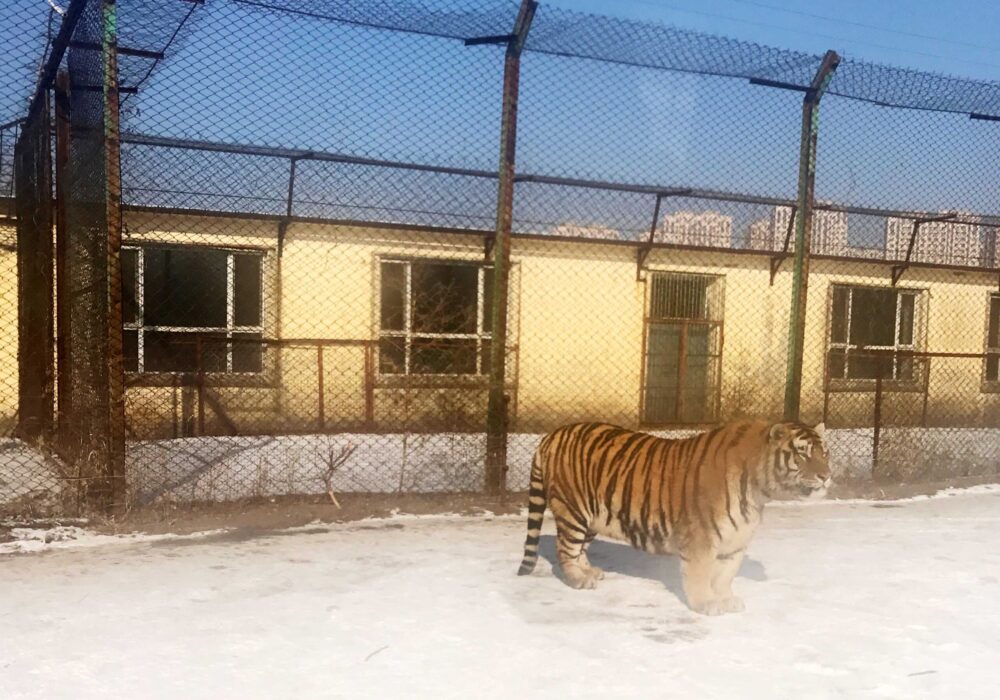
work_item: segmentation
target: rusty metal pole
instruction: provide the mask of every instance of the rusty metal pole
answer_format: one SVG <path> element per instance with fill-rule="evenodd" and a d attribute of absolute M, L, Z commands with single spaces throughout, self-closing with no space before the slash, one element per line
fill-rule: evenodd
<path fill-rule="evenodd" d="M 486 427 L 486 452 L 485 485 L 488 493 L 497 494 L 505 492 L 507 439 L 507 423 L 506 408 L 509 401 L 505 391 L 508 293 L 514 187 L 517 111 L 520 70 L 520 57 L 537 5 L 533 0 L 522 0 L 512 35 L 508 40 L 504 68 L 498 195 L 495 239 L 493 247 L 494 280 L 491 319 L 490 375 Z"/>
<path fill-rule="evenodd" d="M 120 258 L 122 235 L 119 99 L 117 57 L 117 11 L 116 0 L 102 0 L 102 61 L 104 76 L 104 144 L 106 187 L 105 195 L 107 228 L 108 388 L 108 427 L 107 474 L 110 488 L 108 509 L 120 509 L 125 507 L 125 418 L 123 340 L 122 293 Z"/>
<path fill-rule="evenodd" d="M 882 363 L 879 361 L 877 372 L 874 397 L 873 418 L 873 453 L 872 474 L 873 480 L 881 479 L 882 475 L 879 465 L 879 451 L 881 434 L 882 416 L 883 380 L 883 370 Z"/>
<path fill-rule="evenodd" d="M 819 103 L 840 61 L 839 54 L 828 50 L 803 100 L 800 147 L 797 211 L 793 277 L 793 289 L 790 314 L 784 416 L 786 420 L 799 420 L 800 406 L 809 260 L 818 132 Z"/>
<path fill-rule="evenodd" d="M 56 416 L 57 447 L 64 460 L 73 461 L 69 446 L 78 442 L 70 437 L 73 426 L 72 415 L 72 384 L 69 376 L 71 343 L 70 336 L 71 290 L 67 263 L 68 247 L 68 235 L 66 215 L 66 201 L 68 194 L 68 166 L 70 155 L 70 82 L 68 73 L 60 72 L 57 76 L 54 89 L 55 101 L 55 268 L 56 380 L 57 397 Z"/>

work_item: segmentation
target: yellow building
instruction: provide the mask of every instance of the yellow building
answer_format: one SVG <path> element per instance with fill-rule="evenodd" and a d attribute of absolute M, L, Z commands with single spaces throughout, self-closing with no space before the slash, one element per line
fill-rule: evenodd
<path fill-rule="evenodd" d="M 183 215 L 129 211 L 123 261 L 128 431 L 136 440 L 200 435 L 338 432 L 474 432 L 483 428 L 489 349 L 490 267 L 484 264 L 481 234 L 390 225 L 361 227 L 296 221 L 285 229 L 279 255 L 278 221 L 267 218 Z M 791 276 L 787 260 L 771 282 L 771 256 L 767 252 L 654 248 L 637 277 L 636 244 L 612 240 L 515 236 L 509 312 L 508 387 L 511 398 L 511 432 L 539 433 L 570 420 L 594 419 L 650 428 L 704 425 L 738 415 L 779 416 L 783 397 Z M 876 373 L 882 371 L 882 420 L 891 424 L 985 426 L 997 419 L 998 367 L 982 353 L 998 345 L 997 275 L 976 268 L 910 267 L 893 288 L 888 262 L 817 257 L 810 269 L 803 384 L 803 419 L 847 427 L 873 425 Z M 0 321 L 0 420 L 9 432 L 16 412 L 16 274 L 12 232 L 8 227 L 0 254 L 4 311 Z M 860 346 L 898 353 L 887 361 L 865 354 Z M 907 354 L 928 352 L 961 356 L 926 358 Z"/>

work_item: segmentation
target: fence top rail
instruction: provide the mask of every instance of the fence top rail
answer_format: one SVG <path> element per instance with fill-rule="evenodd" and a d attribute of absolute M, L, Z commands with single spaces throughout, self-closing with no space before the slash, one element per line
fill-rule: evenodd
<path fill-rule="evenodd" d="M 258 145 L 172 138 L 139 133 L 122 133 L 122 143 L 139 146 L 265 157 L 302 161 L 315 161 L 464 176 L 497 180 L 498 172 L 476 169 L 458 168 L 431 164 L 359 157 L 349 154 Z M 522 172 L 515 176 L 515 182 L 521 184 L 534 184 L 614 191 L 665 197 L 677 197 L 769 206 L 795 207 L 795 199 L 750 195 L 729 191 L 564 177 Z M 813 210 L 908 219 L 933 220 L 942 217 L 942 211 L 892 209 L 847 205 L 834 202 L 815 202 Z M 946 216 L 957 222 L 989 228 L 1000 228 L 1000 223 L 994 215 L 947 212 Z"/>

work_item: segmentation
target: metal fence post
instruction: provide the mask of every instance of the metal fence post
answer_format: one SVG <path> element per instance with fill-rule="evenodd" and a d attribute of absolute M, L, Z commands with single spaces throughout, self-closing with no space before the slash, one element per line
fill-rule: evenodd
<path fill-rule="evenodd" d="M 116 0 L 102 0 L 102 57 L 104 96 L 103 114 L 106 190 L 105 205 L 107 228 L 108 387 L 108 474 L 111 500 L 108 507 L 123 507 L 125 503 L 125 417 L 123 339 L 122 290 L 120 258 L 122 238 L 119 98 L 117 55 L 118 51 L 117 32 L 118 17 Z"/>
<path fill-rule="evenodd" d="M 21 130 L 14 151 L 17 220 L 18 378 L 18 434 L 21 439 L 33 443 L 47 439 L 52 431 L 54 404 L 54 360 L 52 200 L 51 165 L 51 114 L 47 94 L 43 96 Z"/>
<path fill-rule="evenodd" d="M 486 426 L 486 457 L 485 484 L 487 492 L 497 495 L 505 490 L 507 438 L 507 398 L 505 394 L 508 292 L 514 186 L 517 110 L 521 54 L 537 5 L 533 0 L 522 0 L 513 33 L 508 41 L 504 66 L 503 95 L 496 230 L 493 248 L 494 274 L 493 305 L 491 310 L 492 332 L 488 404 Z"/>
<path fill-rule="evenodd" d="M 809 255 L 811 240 L 811 225 L 814 194 L 819 108 L 819 103 L 840 61 L 839 55 L 832 50 L 827 52 L 803 100 L 800 145 L 796 227 L 791 307 L 789 322 L 789 336 L 784 408 L 785 420 L 795 420 L 799 419 L 808 279 Z"/>

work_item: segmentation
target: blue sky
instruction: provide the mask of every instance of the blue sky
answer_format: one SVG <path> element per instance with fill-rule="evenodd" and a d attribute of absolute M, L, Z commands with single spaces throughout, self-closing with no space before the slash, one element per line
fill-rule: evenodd
<path fill-rule="evenodd" d="M 128 100 L 128 125 L 138 131 L 179 137 L 347 153 L 367 157 L 492 170 L 497 160 L 502 50 L 496 46 L 464 47 L 460 41 L 374 30 L 263 11 L 249 6 L 212 0 L 197 11 L 197 21 L 136 98 Z M 801 94 L 748 84 L 744 79 L 707 77 L 529 52 L 522 65 L 518 166 L 522 172 L 795 198 Z M 853 58 L 984 79 L 1000 78 L 1000 51 L 991 47 L 1000 11 L 978 0 L 954 0 L 948 3 L 844 0 L 832 10 L 796 0 L 545 0 L 546 5 L 661 23 L 817 54 L 832 47 Z M 967 115 L 884 108 L 831 96 L 822 103 L 817 198 L 846 204 L 927 211 L 1000 212 L 997 166 L 1000 161 L 1000 123 L 970 121 Z M 425 223 L 488 226 L 494 217 L 492 185 L 487 181 L 312 162 L 300 168 L 295 213 L 320 216 L 383 217 Z M 138 198 L 162 204 L 247 207 L 250 196 L 263 211 L 281 211 L 288 166 L 284 161 L 140 149 L 124 162 L 126 181 Z M 534 185 L 519 187 L 515 217 L 523 229 L 572 222 L 639 232 L 648 226 L 651 198 Z M 768 215 L 766 208 L 730 208 L 738 229 Z M 860 222 L 851 229 L 866 232 L 856 243 L 878 245 L 879 222 Z M 723 204 L 673 200 L 664 209 L 725 209 Z M 801 13 L 841 18 L 819 20 Z"/>
<path fill-rule="evenodd" d="M 824 4 L 808 0 L 544 0 L 545 4 L 583 11 L 644 20 L 654 20 L 681 27 L 739 38 L 789 49 L 819 53 L 831 48 L 857 58 L 926 70 L 988 80 L 1000 80 L 1000 5 L 992 0 L 839 0 L 835 3 Z"/>

